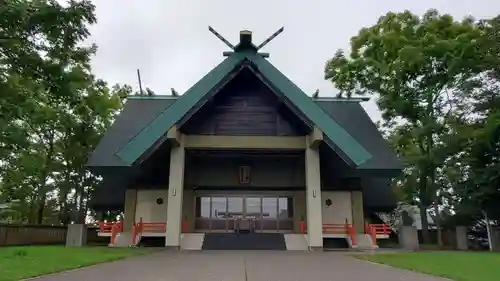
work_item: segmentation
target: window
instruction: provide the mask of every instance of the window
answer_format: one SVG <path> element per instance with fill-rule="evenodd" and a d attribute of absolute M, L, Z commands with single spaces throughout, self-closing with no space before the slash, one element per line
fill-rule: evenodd
<path fill-rule="evenodd" d="M 248 166 L 240 166 L 239 169 L 239 183 L 244 184 L 249 184 L 250 182 L 251 177 L 250 176 L 250 167 Z"/>

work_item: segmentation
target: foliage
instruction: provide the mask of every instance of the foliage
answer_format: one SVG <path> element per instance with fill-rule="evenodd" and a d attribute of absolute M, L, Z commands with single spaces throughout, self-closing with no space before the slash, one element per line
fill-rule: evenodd
<path fill-rule="evenodd" d="M 96 50 L 96 45 L 84 46 L 83 42 L 89 35 L 88 26 L 96 22 L 94 7 L 89 0 L 63 2 L 52 0 L 6 0 L 0 8 L 0 87 L 2 91 L 0 102 L 0 180 L 0 201 L 19 200 L 14 206 L 15 216 L 8 219 L 19 222 L 40 223 L 65 223 L 84 220 L 87 213 L 87 201 L 99 179 L 84 169 L 87 157 L 103 132 L 107 129 L 122 106 L 122 97 L 132 92 L 129 86 L 108 87 L 106 83 L 91 74 L 90 61 Z"/>
<path fill-rule="evenodd" d="M 498 184 L 492 184 L 500 174 L 498 153 L 500 146 L 496 138 L 500 131 L 498 125 L 498 86 L 499 55 L 500 51 L 498 18 L 482 21 L 466 18 L 459 22 L 454 20 L 450 15 L 440 14 L 435 10 L 430 10 L 421 17 L 407 11 L 400 13 L 388 13 L 380 18 L 375 25 L 363 29 L 351 39 L 351 49 L 347 56 L 340 49 L 326 65 L 325 75 L 340 91 L 339 95 L 348 97 L 359 94 L 372 94 L 377 96 L 384 121 L 382 127 L 387 133 L 389 141 L 404 162 L 404 174 L 395 181 L 396 188 L 405 202 L 420 204 L 424 240 L 428 241 L 427 209 L 432 206 L 438 227 L 443 209 L 449 214 L 451 205 L 474 206 L 476 211 L 484 208 L 498 193 Z"/>
<path fill-rule="evenodd" d="M 362 259 L 410 270 L 461 281 L 483 281 L 494 280 L 500 273 L 500 268 L 495 266 L 500 260 L 500 254 L 496 253 L 466 252 L 427 252 L 400 253 L 388 254 L 381 254 L 366 256 L 355 256 Z"/>

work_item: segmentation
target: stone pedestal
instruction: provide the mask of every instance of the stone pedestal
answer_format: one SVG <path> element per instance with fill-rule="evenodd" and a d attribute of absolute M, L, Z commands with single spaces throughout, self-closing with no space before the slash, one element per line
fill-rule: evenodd
<path fill-rule="evenodd" d="M 468 241 L 467 228 L 464 226 L 457 226 L 456 229 L 456 246 L 457 250 L 468 250 Z"/>
<path fill-rule="evenodd" d="M 69 247 L 82 247 L 86 245 L 87 241 L 87 230 L 86 225 L 82 224 L 70 224 L 67 229 L 66 246 Z"/>
<path fill-rule="evenodd" d="M 399 242 L 402 248 L 406 250 L 417 251 L 421 248 L 419 246 L 418 233 L 417 228 L 414 226 L 401 226 L 398 232 L 399 236 Z"/>
<path fill-rule="evenodd" d="M 500 228 L 496 227 L 492 227 L 491 230 L 491 234 L 492 246 L 493 251 L 500 251 Z"/>

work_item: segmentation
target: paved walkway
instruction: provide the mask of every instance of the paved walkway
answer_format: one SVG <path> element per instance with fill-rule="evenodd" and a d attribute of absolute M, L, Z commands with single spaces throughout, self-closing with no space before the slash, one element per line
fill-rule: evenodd
<path fill-rule="evenodd" d="M 231 251 L 209 251 L 177 252 L 163 251 L 158 253 L 105 264 L 98 265 L 64 273 L 32 279 L 39 281 L 179 281 L 299 281 L 319 280 L 324 281 L 359 281 L 363 280 L 378 281 L 443 281 L 444 279 L 424 275 L 358 260 L 345 253 L 331 252 Z"/>

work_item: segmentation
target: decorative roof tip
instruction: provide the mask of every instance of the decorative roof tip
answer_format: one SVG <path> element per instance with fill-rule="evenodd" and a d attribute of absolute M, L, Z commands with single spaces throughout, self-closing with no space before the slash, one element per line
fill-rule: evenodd
<path fill-rule="evenodd" d="M 315 99 L 319 97 L 319 89 L 316 89 L 316 90 L 313 94 L 312 96 L 314 100 Z"/>
<path fill-rule="evenodd" d="M 241 48 L 249 48 L 254 47 L 256 50 L 255 45 L 252 44 L 252 32 L 248 30 L 243 30 L 241 31 L 240 32 L 240 41 L 237 47 L 236 48 L 240 47 Z"/>
<path fill-rule="evenodd" d="M 232 50 L 223 52 L 223 56 L 229 56 L 236 52 L 249 51 L 255 52 L 265 58 L 269 58 L 269 53 L 261 53 L 257 51 L 265 46 L 277 36 L 284 31 L 284 27 L 282 27 L 277 31 L 265 40 L 258 46 L 254 45 L 252 41 L 252 32 L 249 30 L 244 30 L 240 31 L 240 42 L 235 46 L 227 40 L 211 27 L 209 25 L 209 31 L 212 33 L 227 46 Z"/>

